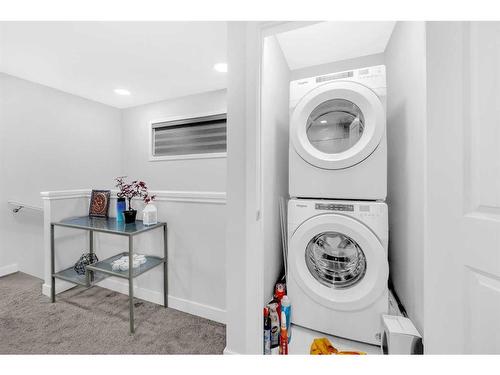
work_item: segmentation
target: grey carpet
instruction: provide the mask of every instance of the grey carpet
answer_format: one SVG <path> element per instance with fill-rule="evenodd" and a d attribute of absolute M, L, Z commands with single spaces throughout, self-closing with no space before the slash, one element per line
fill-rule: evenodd
<path fill-rule="evenodd" d="M 135 299 L 135 314 L 136 332 L 133 336 L 128 334 L 128 297 L 119 293 L 98 287 L 88 289 L 81 287 L 74 288 L 58 295 L 55 304 L 50 303 L 49 298 L 41 294 L 41 280 L 20 272 L 0 278 L 0 354 L 221 354 L 225 346 L 225 326 L 218 323 L 172 309 Z"/>

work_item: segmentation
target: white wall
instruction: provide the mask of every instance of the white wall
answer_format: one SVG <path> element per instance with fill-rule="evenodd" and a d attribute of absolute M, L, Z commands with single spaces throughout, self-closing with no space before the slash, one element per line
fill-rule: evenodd
<path fill-rule="evenodd" d="M 43 275 L 42 223 L 43 219 L 41 212 L 24 210 L 17 214 L 13 214 L 7 204 L 10 199 L 41 207 L 40 191 L 94 187 L 95 188 L 110 188 L 113 184 L 113 177 L 121 173 L 121 147 L 120 110 L 37 84 L 0 73 L 0 173 L 2 180 L 0 187 L 1 206 L 0 215 L 0 267 L 16 262 L 19 270 L 39 277 Z"/>
<path fill-rule="evenodd" d="M 226 158 L 179 160 L 149 162 L 149 149 L 150 121 L 159 120 L 179 116 L 193 117 L 214 112 L 223 113 L 227 112 L 226 99 L 226 90 L 218 90 L 124 109 L 122 113 L 123 146 L 122 151 L 124 172 L 132 178 L 140 178 L 147 182 L 150 188 L 160 190 L 226 191 Z"/>
<path fill-rule="evenodd" d="M 398 22 L 394 30 L 385 52 L 385 61 L 387 72 L 387 103 L 388 169 L 388 192 L 389 222 L 390 226 L 389 243 L 390 274 L 396 291 L 412 320 L 422 334 L 424 328 L 423 305 L 423 265 L 425 241 L 426 197 L 426 34 L 426 26 L 424 22 Z"/>
<path fill-rule="evenodd" d="M 337 61 L 326 64 L 312 66 L 291 71 L 291 75 L 290 80 L 294 80 L 317 76 L 338 72 L 362 68 L 372 66 L 383 65 L 385 57 L 383 53 L 370 55 L 345 60 Z"/>
<path fill-rule="evenodd" d="M 226 297 L 227 309 L 226 342 L 225 353 L 258 354 L 262 353 L 262 323 L 263 265 L 264 254 L 260 242 L 259 212 L 260 175 L 257 171 L 258 150 L 259 144 L 257 131 L 259 120 L 257 115 L 260 102 L 260 82 L 261 44 L 259 28 L 257 22 L 228 22 L 228 124 L 227 217 L 227 249 L 226 256 L 227 288 Z"/>
<path fill-rule="evenodd" d="M 226 271 L 225 266 L 226 205 L 202 200 L 198 202 L 186 201 L 181 198 L 179 202 L 165 201 L 157 202 L 160 217 L 169 223 L 170 260 L 169 269 L 170 296 L 174 299 L 186 301 L 188 308 L 180 308 L 185 311 L 196 313 L 193 306 L 198 304 L 205 310 L 200 315 L 221 321 L 225 320 Z M 122 110 L 122 121 L 123 143 L 122 153 L 123 173 L 133 179 L 140 179 L 146 181 L 150 189 L 175 193 L 188 192 L 202 197 L 213 192 L 226 193 L 226 158 L 188 159 L 161 161 L 149 161 L 150 121 L 182 116 L 193 117 L 210 113 L 223 113 L 227 112 L 226 97 L 226 90 L 218 90 L 130 108 Z M 153 281 L 142 283 L 143 289 L 156 292 L 161 283 Z"/>
<path fill-rule="evenodd" d="M 273 288 L 283 269 L 283 264 L 279 207 L 280 197 L 287 199 L 288 195 L 288 153 L 289 131 L 289 91 L 290 71 L 276 36 L 271 36 L 264 39 L 262 61 L 261 133 L 260 137 L 261 141 L 262 205 L 263 246 L 265 255 L 264 262 L 264 297 L 263 306 L 272 298 Z"/>
<path fill-rule="evenodd" d="M 220 321 L 225 321 L 225 237 L 226 211 L 225 206 L 226 158 L 149 162 L 149 124 L 151 120 L 183 115 L 189 116 L 209 112 L 226 112 L 226 92 L 222 90 L 131 108 L 123 111 L 0 73 L 1 174 L 9 183 L 0 184 L 3 209 L 0 213 L 1 235 L 0 270 L 14 270 L 13 265 L 18 265 L 19 270 L 47 280 L 51 275 L 44 271 L 43 213 L 26 210 L 14 215 L 7 207 L 7 200 L 15 200 L 42 207 L 40 191 L 65 191 L 69 189 L 96 188 L 113 189 L 115 176 L 125 174 L 135 179 L 143 179 L 161 196 L 157 202 L 159 218 L 169 223 L 169 274 L 171 307 Z M 51 200 L 45 221 L 58 220 L 68 216 L 86 215 L 89 198 L 85 195 L 69 193 L 68 199 Z M 87 246 L 86 236 L 76 232 L 61 231 L 62 245 L 68 248 L 62 258 L 58 258 L 59 267 L 69 267 Z M 161 302 L 160 269 L 138 279 L 138 296 L 153 302 Z M 112 236 L 96 235 L 96 251 L 101 258 L 113 255 L 117 248 L 124 249 L 126 244 Z M 136 245 L 141 252 L 156 251 L 159 246 L 145 238 L 138 238 Z M 124 292 L 128 291 L 121 280 L 106 281 L 102 285 Z M 114 213 L 114 200 L 111 205 L 110 216 Z M 135 202 L 136 207 L 141 209 L 141 202 Z M 44 293 L 50 292 L 46 284 Z"/>

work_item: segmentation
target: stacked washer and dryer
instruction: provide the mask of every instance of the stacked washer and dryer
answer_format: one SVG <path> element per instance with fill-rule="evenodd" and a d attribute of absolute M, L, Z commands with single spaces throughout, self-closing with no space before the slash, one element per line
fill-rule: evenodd
<path fill-rule="evenodd" d="M 388 210 L 385 202 L 387 186 L 386 99 L 385 65 L 366 68 L 298 80 L 290 83 L 290 139 L 289 162 L 288 247 L 287 287 L 289 296 L 293 303 L 292 323 L 325 333 L 372 344 L 380 344 L 381 315 L 388 312 Z"/>

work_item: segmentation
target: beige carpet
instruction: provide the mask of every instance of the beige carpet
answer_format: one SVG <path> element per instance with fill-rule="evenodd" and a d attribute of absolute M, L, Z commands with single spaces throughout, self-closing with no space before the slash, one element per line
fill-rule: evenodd
<path fill-rule="evenodd" d="M 41 280 L 22 273 L 17 273 L 0 278 L 0 354 L 221 354 L 225 345 L 225 326 L 221 324 L 195 316 L 140 300 L 135 300 L 136 333 L 132 336 L 128 334 L 128 296 L 98 287 L 88 289 L 81 287 L 74 288 L 58 295 L 56 304 L 50 303 L 49 298 L 41 294 Z"/>

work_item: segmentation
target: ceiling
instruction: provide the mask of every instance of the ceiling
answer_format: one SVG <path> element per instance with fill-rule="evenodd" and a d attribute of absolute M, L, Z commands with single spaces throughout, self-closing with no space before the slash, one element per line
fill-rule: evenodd
<path fill-rule="evenodd" d="M 336 21 L 334 22 L 322 22 L 278 34 L 277 37 L 289 66 L 292 70 L 360 57 L 384 52 L 396 22 L 368 21 L 359 21 L 345 22 Z"/>
<path fill-rule="evenodd" d="M 0 71 L 89 99 L 119 108 L 123 108 L 226 87 L 226 75 L 213 69 L 214 64 L 226 61 L 226 22 L 0 22 Z M 126 89 L 132 93 L 128 96 L 120 96 L 114 93 L 113 89 Z"/>

